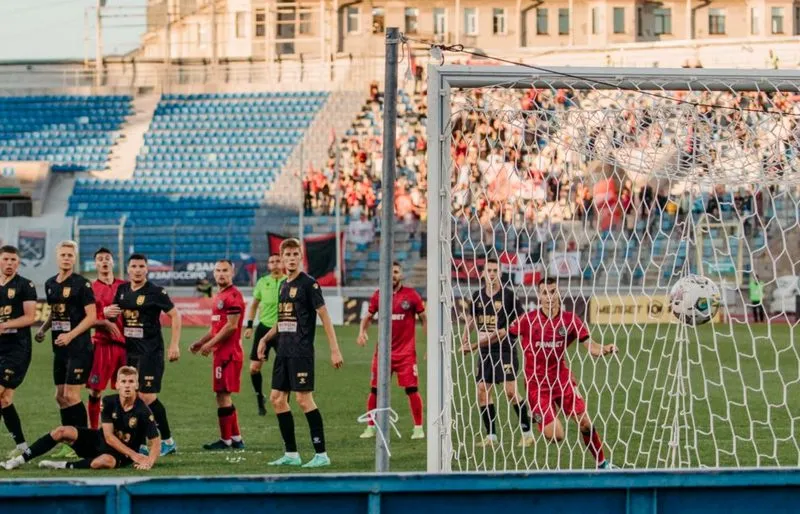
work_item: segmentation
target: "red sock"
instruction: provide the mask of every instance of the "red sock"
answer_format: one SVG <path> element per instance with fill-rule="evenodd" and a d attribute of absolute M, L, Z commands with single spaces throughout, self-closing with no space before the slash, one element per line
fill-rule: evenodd
<path fill-rule="evenodd" d="M 408 399 L 415 427 L 416 426 L 421 426 L 423 423 L 423 402 L 419 392 L 415 392 L 408 395 Z"/>
<path fill-rule="evenodd" d="M 240 430 L 238 422 L 238 414 L 236 410 L 235 411 L 235 406 L 231 406 L 234 410 L 232 414 L 229 417 L 230 428 L 230 432 L 231 436 L 241 436 Z"/>
<path fill-rule="evenodd" d="M 87 408 L 90 426 L 90 428 L 95 430 L 99 429 L 99 425 L 101 408 L 101 398 L 99 397 L 89 396 L 89 399 Z"/>
<path fill-rule="evenodd" d="M 367 404 L 367 408 L 369 412 L 373 411 L 377 406 L 377 396 L 375 393 L 371 392 L 368 398 Z M 369 426 L 374 426 L 374 420 L 371 414 L 368 422 Z"/>
<path fill-rule="evenodd" d="M 605 460 L 602 441 L 596 429 L 593 427 L 590 432 L 581 432 L 583 440 L 589 451 L 595 459 L 597 464 L 602 464 Z"/>
<path fill-rule="evenodd" d="M 218 408 L 218 419 L 220 431 L 220 438 L 224 441 L 230 441 L 232 436 L 231 431 L 231 425 L 230 421 L 231 415 L 228 411 L 229 408 Z"/>

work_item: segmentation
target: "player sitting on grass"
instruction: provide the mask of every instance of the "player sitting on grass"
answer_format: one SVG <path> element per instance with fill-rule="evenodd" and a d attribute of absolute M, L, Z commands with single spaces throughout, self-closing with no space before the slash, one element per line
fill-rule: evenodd
<path fill-rule="evenodd" d="M 21 455 L 0 464 L 5 470 L 13 470 L 32 460 L 49 452 L 60 442 L 70 445 L 81 459 L 75 462 L 53 461 L 44 460 L 39 463 L 39 468 L 60 469 L 113 469 L 127 466 L 133 463 L 136 469 L 147 470 L 152 468 L 158 456 L 161 443 L 158 430 L 152 413 L 145 403 L 137 397 L 138 381 L 138 372 L 134 367 L 124 366 L 118 371 L 116 386 L 119 394 L 106 396 L 102 402 L 102 430 L 94 430 L 89 428 L 68 426 L 59 426 L 35 442 Z M 150 451 L 147 457 L 137 451 L 147 439 Z"/>

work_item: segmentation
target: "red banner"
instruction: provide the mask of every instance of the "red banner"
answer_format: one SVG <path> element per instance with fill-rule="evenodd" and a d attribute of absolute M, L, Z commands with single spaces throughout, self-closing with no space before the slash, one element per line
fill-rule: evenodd
<path fill-rule="evenodd" d="M 198 327 L 203 326 L 208 327 L 211 323 L 212 310 L 213 304 L 211 298 L 201 297 L 196 298 L 172 298 L 173 303 L 181 314 L 182 326 Z M 162 326 L 170 326 L 170 318 L 162 313 L 161 318 Z"/>

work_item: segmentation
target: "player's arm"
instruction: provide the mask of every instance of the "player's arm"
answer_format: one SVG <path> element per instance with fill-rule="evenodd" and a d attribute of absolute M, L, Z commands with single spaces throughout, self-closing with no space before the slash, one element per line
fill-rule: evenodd
<path fill-rule="evenodd" d="M 613 344 L 605 345 L 593 341 L 590 333 L 587 327 L 579 318 L 575 318 L 575 333 L 578 340 L 588 351 L 590 355 L 596 358 L 611 354 L 616 353 L 617 347 Z"/>
<path fill-rule="evenodd" d="M 52 310 L 44 322 L 39 328 L 34 336 L 35 340 L 40 343 L 44 340 L 45 334 L 51 327 L 52 321 Z"/>
<path fill-rule="evenodd" d="M 379 293 L 377 290 L 370 299 L 367 316 L 361 320 L 359 335 L 356 343 L 361 346 L 365 346 L 368 341 L 368 330 L 373 320 L 375 313 L 377 313 L 379 308 Z"/>
<path fill-rule="evenodd" d="M 116 451 L 130 458 L 135 462 L 137 462 L 136 456 L 140 457 L 144 457 L 143 455 L 139 454 L 126 446 L 114 433 L 114 427 L 112 422 L 106 422 L 104 419 L 102 426 L 104 438 L 107 445 Z"/>
<path fill-rule="evenodd" d="M 488 346 L 496 343 L 502 340 L 508 333 L 507 328 L 500 328 L 490 333 L 486 333 L 478 338 L 477 346 Z"/>
<path fill-rule="evenodd" d="M 331 352 L 331 361 L 334 368 L 339 368 L 343 366 L 343 359 L 338 344 L 336 333 L 326 306 L 324 305 L 316 309 L 325 330 Z"/>
<path fill-rule="evenodd" d="M 179 346 L 181 335 L 182 321 L 180 313 L 174 306 L 166 314 L 171 318 L 171 340 L 168 352 L 169 361 L 177 361 L 180 356 L 180 346 Z"/>
<path fill-rule="evenodd" d="M 278 331 L 278 326 L 277 324 L 271 328 L 259 341 L 257 350 L 257 354 L 260 359 L 264 359 L 265 357 L 266 347 L 267 343 L 271 340 L 277 335 Z"/>
<path fill-rule="evenodd" d="M 252 335 L 254 320 L 258 311 L 260 303 L 260 298 L 254 297 L 249 307 L 248 308 L 246 322 L 246 329 L 244 335 L 244 337 L 249 339 Z"/>
<path fill-rule="evenodd" d="M 191 344 L 189 349 L 191 353 L 196 353 L 209 341 L 213 338 L 212 331 L 210 327 L 209 330 L 199 339 L 192 344 Z"/>
<path fill-rule="evenodd" d="M 65 346 L 69 344 L 78 336 L 91 329 L 94 325 L 96 321 L 96 305 L 92 299 L 92 303 L 84 306 L 85 316 L 77 326 L 70 331 L 59 335 L 55 342 L 55 346 Z"/>
<path fill-rule="evenodd" d="M 200 350 L 203 355 L 208 355 L 219 343 L 228 339 L 235 333 L 238 327 L 239 321 L 242 315 L 241 310 L 237 313 L 228 313 L 227 318 L 226 325 L 215 335 L 204 344 Z"/>
<path fill-rule="evenodd" d="M 36 311 L 36 300 L 28 301 L 23 302 L 23 315 L 8 321 L 8 322 L 0 324 L 0 333 L 9 329 L 16 329 L 29 327 L 35 323 Z"/>

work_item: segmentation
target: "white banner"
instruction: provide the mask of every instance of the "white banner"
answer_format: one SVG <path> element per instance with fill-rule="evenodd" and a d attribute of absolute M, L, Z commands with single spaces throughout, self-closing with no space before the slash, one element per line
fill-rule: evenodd
<path fill-rule="evenodd" d="M 581 272 L 580 259 L 580 252 L 552 252 L 549 267 L 549 276 L 554 277 L 571 277 L 580 276 Z"/>

